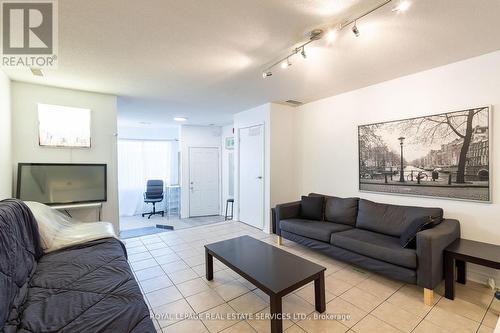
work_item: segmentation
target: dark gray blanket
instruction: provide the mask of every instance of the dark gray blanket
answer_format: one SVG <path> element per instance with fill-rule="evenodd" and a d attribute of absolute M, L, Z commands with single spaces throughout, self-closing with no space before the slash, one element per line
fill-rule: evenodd
<path fill-rule="evenodd" d="M 121 242 L 113 238 L 101 239 L 61 250 L 42 256 L 36 223 L 28 208 L 22 202 L 11 200 L 0 202 L 0 279 L 1 283 L 0 326 L 5 333 L 18 332 L 26 333 L 39 332 L 124 332 L 141 333 L 156 332 L 149 316 L 149 312 L 126 259 L 126 251 Z"/>
<path fill-rule="evenodd" d="M 27 284 L 36 269 L 37 261 L 42 255 L 42 250 L 39 237 L 37 223 L 28 207 L 20 201 L 8 199 L 0 202 L 0 329 L 7 323 L 15 324 L 26 300 L 28 292 Z"/>

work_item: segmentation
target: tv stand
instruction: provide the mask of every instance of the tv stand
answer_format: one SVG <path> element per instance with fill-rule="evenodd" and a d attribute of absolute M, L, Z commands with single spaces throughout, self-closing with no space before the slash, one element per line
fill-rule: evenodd
<path fill-rule="evenodd" d="M 78 209 L 93 208 L 97 209 L 98 213 L 98 221 L 101 221 L 102 206 L 102 202 L 99 202 L 95 203 L 89 203 L 69 204 L 54 205 L 50 206 L 50 207 L 57 210 L 64 210 L 71 218 L 71 214 L 67 211 L 70 209 Z"/>

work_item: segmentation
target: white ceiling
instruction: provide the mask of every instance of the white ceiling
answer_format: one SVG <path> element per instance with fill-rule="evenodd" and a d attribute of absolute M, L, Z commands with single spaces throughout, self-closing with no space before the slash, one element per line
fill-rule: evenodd
<path fill-rule="evenodd" d="M 383 1 L 380 0 L 147 0 L 65 0 L 59 2 L 59 69 L 45 71 L 45 78 L 36 78 L 27 70 L 5 70 L 10 77 L 15 80 L 119 95 L 119 120 L 130 123 L 148 121 L 156 123 L 171 123 L 173 116 L 187 116 L 191 124 L 222 124 L 230 122 L 232 114 L 267 102 L 291 99 L 307 102 L 463 59 L 500 49 L 500 0 L 412 0 L 412 7 L 405 14 L 394 14 L 390 4 L 357 22 L 362 35 L 357 39 L 347 28 L 330 47 L 322 41 L 315 42 L 308 50 L 308 60 L 296 58 L 292 67 L 285 71 L 278 68 L 272 77 L 264 80 L 261 76 L 261 70 L 303 40 L 309 30 L 329 23 L 336 24 Z"/>

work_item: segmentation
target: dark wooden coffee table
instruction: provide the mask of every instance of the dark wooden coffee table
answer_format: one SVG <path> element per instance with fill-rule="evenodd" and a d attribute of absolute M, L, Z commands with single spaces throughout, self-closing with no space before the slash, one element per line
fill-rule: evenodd
<path fill-rule="evenodd" d="M 213 280 L 213 256 L 270 296 L 271 333 L 282 333 L 282 297 L 314 280 L 315 294 L 315 307 L 318 312 L 322 313 L 326 310 L 324 272 L 326 268 L 287 252 L 271 245 L 248 236 L 243 236 L 206 245 L 205 244 L 206 264 L 206 280 Z"/>
<path fill-rule="evenodd" d="M 445 297 L 452 300 L 454 299 L 455 292 L 454 288 L 455 272 L 455 265 L 456 267 L 456 281 L 462 284 L 466 284 L 466 262 L 472 263 L 496 269 L 500 269 L 500 246 L 498 245 L 486 243 L 463 239 L 457 239 L 444 250 L 444 264 L 445 286 Z"/>

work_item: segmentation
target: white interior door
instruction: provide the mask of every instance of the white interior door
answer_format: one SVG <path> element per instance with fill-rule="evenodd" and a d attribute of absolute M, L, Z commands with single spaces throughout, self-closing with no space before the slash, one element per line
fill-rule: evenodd
<path fill-rule="evenodd" d="M 189 150 L 189 182 L 189 205 L 190 217 L 200 216 L 219 215 L 220 209 L 220 194 L 219 189 L 220 185 L 219 174 L 219 148 L 205 148 L 191 147 Z"/>
<path fill-rule="evenodd" d="M 239 131 L 239 207 L 240 211 L 239 216 L 240 221 L 256 227 L 262 229 L 264 225 L 264 125 L 252 126 L 254 127 L 242 128 Z"/>

